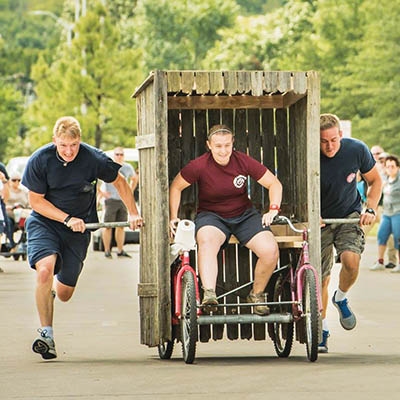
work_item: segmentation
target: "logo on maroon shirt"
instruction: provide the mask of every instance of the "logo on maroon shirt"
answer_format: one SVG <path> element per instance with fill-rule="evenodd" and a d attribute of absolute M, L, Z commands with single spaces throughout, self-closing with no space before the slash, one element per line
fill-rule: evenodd
<path fill-rule="evenodd" d="M 347 180 L 348 183 L 350 183 L 355 180 L 356 174 L 354 173 L 352 173 L 348 175 L 346 180 Z"/>
<path fill-rule="evenodd" d="M 236 188 L 241 188 L 245 185 L 247 177 L 246 179 L 246 177 L 242 175 L 239 175 L 234 178 L 233 183 Z"/>

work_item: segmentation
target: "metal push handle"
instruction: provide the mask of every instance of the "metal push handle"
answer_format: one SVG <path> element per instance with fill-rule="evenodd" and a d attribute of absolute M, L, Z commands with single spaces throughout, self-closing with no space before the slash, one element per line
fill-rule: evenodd
<path fill-rule="evenodd" d="M 95 230 L 101 228 L 108 228 L 125 227 L 129 227 L 131 223 L 127 222 L 101 222 L 99 223 L 87 223 L 86 225 L 86 229 L 91 229 Z"/>
<path fill-rule="evenodd" d="M 360 222 L 360 218 L 340 218 L 334 219 L 323 219 L 322 222 L 326 224 L 343 224 L 358 223 Z"/>

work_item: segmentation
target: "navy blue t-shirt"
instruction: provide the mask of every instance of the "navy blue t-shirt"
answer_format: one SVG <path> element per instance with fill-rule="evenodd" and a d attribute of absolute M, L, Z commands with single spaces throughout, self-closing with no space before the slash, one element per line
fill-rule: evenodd
<path fill-rule="evenodd" d="M 56 146 L 52 143 L 44 146 L 33 153 L 28 162 L 21 183 L 31 191 L 42 195 L 56 207 L 68 214 L 82 219 L 86 222 L 98 222 L 96 203 L 96 194 L 97 180 L 100 179 L 106 182 L 111 182 L 115 180 L 121 165 L 116 163 L 103 152 L 85 143 L 80 143 L 80 147 L 76 158 L 65 165 L 56 155 Z M 32 214 L 38 216 L 37 212 Z"/>
<path fill-rule="evenodd" d="M 357 172 L 366 173 L 370 171 L 375 165 L 375 161 L 367 146 L 362 142 L 356 139 L 348 138 L 342 138 L 339 152 L 332 158 L 328 158 L 321 153 L 320 160 L 320 165 L 321 173 L 320 177 L 321 183 L 321 214 L 322 218 L 343 218 L 355 211 L 361 212 L 362 208 L 361 199 L 360 195 L 357 189 L 357 181 L 356 176 Z"/>

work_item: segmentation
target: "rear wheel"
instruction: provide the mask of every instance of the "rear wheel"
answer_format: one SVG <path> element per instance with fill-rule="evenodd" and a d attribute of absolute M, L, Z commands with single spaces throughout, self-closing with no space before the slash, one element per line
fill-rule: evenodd
<path fill-rule="evenodd" d="M 318 357 L 318 340 L 319 318 L 317 295 L 316 280 L 313 271 L 310 269 L 306 269 L 303 279 L 303 296 L 302 300 L 303 306 L 303 318 L 305 327 L 307 355 L 310 361 L 316 361 Z"/>
<path fill-rule="evenodd" d="M 158 345 L 158 351 L 160 359 L 170 359 L 172 355 L 174 347 L 174 342 L 172 341 L 167 341 L 163 343 Z"/>
<path fill-rule="evenodd" d="M 291 351 L 294 335 L 294 321 L 289 323 L 273 323 L 273 340 L 276 353 L 280 357 L 288 357 Z M 291 301 L 291 295 L 290 286 L 289 282 L 285 282 L 284 278 L 281 274 L 277 279 L 274 288 L 273 302 Z M 291 304 L 287 305 L 283 304 L 277 306 L 277 312 L 282 314 L 290 312 L 291 308 Z"/>
<path fill-rule="evenodd" d="M 196 296 L 194 276 L 190 271 L 186 271 L 183 275 L 182 282 L 182 295 L 181 304 L 182 304 L 180 325 L 181 331 L 182 350 L 185 363 L 189 364 L 193 363 L 195 357 L 197 334 L 197 319 Z"/>

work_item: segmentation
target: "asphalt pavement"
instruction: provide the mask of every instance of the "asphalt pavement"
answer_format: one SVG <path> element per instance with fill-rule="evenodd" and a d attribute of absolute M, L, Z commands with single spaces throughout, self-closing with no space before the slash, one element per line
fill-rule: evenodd
<path fill-rule="evenodd" d="M 0 257 L 0 295 L 1 315 L 0 324 L 2 336 L 0 347 L 0 399 L 53 399 L 57 400 L 116 399 L 203 399 L 258 400 L 262 398 L 285 399 L 345 399 L 348 395 L 352 399 L 399 399 L 400 381 L 397 377 L 400 370 L 400 274 L 392 274 L 389 270 L 373 272 L 367 269 L 376 259 L 376 245 L 374 237 L 369 237 L 363 257 L 359 279 L 349 295 L 349 300 L 358 322 L 354 330 L 346 331 L 341 328 L 336 309 L 330 304 L 328 315 L 330 326 L 329 353 L 321 355 L 314 364 L 307 360 L 305 346 L 295 342 L 290 357 L 282 360 L 276 356 L 272 341 L 224 340 L 206 343 L 198 343 L 195 363 L 187 366 L 182 359 L 180 344 L 176 345 L 171 360 L 160 360 L 156 350 L 140 344 L 138 299 L 137 294 L 139 245 L 125 246 L 132 259 L 118 259 L 115 252 L 112 260 L 105 259 L 103 253 L 90 251 L 76 291 L 70 303 L 63 303 L 56 299 L 54 328 L 58 358 L 47 362 L 30 350 L 38 327 L 38 319 L 34 302 L 35 273 L 24 262 Z M 339 269 L 338 263 L 333 269 L 331 288 L 336 289 Z"/>

